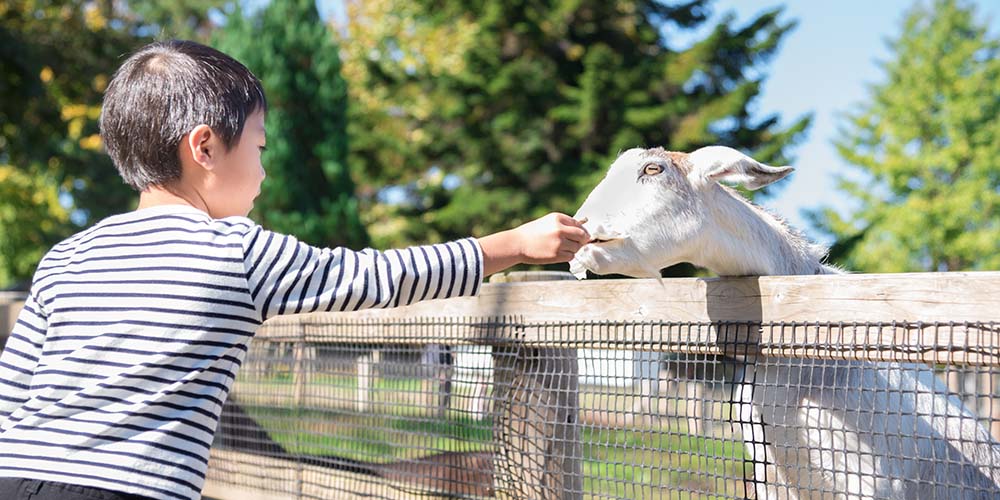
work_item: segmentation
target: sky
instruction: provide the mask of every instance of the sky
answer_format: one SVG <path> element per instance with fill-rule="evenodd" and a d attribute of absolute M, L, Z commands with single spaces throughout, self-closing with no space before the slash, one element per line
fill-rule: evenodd
<path fill-rule="evenodd" d="M 816 241 L 830 243 L 808 225 L 802 214 L 803 210 L 831 206 L 842 213 L 850 210 L 851 204 L 836 188 L 835 174 L 851 175 L 855 170 L 841 160 L 832 143 L 842 114 L 869 100 L 867 86 L 884 82 L 884 74 L 877 62 L 890 60 L 891 54 L 884 41 L 899 38 L 904 14 L 913 4 L 913 0 L 840 0 L 832 1 L 796 0 L 784 2 L 771 0 L 725 0 L 714 3 L 715 18 L 729 11 L 736 12 L 738 22 L 745 23 L 761 12 L 780 5 L 786 6 L 781 19 L 798 21 L 798 26 L 786 36 L 776 55 L 765 69 L 769 74 L 758 102 L 759 117 L 778 112 L 785 126 L 807 113 L 813 113 L 813 122 L 804 139 L 790 151 L 796 170 L 770 198 L 759 202 Z M 973 1 L 981 22 L 987 22 L 992 36 L 1000 34 L 1000 0 Z"/>
<path fill-rule="evenodd" d="M 840 159 L 832 144 L 841 116 L 867 100 L 869 85 L 884 82 L 884 74 L 877 63 L 892 58 L 885 40 L 899 38 L 904 13 L 914 4 L 913 0 L 720 0 L 712 3 L 712 20 L 704 24 L 702 30 L 684 34 L 694 40 L 704 37 L 714 24 L 728 12 L 736 13 L 738 25 L 747 23 L 763 11 L 778 6 L 785 6 L 781 21 L 798 21 L 797 27 L 787 35 L 777 53 L 763 69 L 768 75 L 755 108 L 759 118 L 775 113 L 781 117 L 781 125 L 786 126 L 808 113 L 813 113 L 813 122 L 804 138 L 789 152 L 797 171 L 782 182 L 773 196 L 759 202 L 816 241 L 832 243 L 809 226 L 803 214 L 804 210 L 830 206 L 843 214 L 851 210 L 850 200 L 836 190 L 836 175 L 851 175 L 857 172 Z M 993 36 L 1000 34 L 1000 0 L 972 0 L 982 22 L 987 23 Z M 342 15 L 342 0 L 319 0 L 318 5 L 324 17 Z"/>

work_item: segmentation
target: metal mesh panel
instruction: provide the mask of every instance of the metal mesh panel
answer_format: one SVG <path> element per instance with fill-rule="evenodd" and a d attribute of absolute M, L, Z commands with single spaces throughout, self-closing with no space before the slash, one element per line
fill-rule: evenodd
<path fill-rule="evenodd" d="M 288 498 L 679 498 L 997 498 L 1000 493 L 1000 349 L 997 323 L 593 323 L 525 323 L 515 318 L 464 318 L 416 320 L 407 322 L 334 320 L 323 323 L 267 325 L 254 341 L 226 407 L 213 451 L 209 480 Z"/>

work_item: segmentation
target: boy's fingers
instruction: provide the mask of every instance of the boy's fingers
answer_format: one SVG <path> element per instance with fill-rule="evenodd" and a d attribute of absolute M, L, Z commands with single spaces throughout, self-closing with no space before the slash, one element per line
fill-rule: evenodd
<path fill-rule="evenodd" d="M 590 235 L 584 228 L 580 227 L 570 227 L 565 230 L 565 234 L 566 238 L 582 245 L 587 244 L 590 240 Z"/>
<path fill-rule="evenodd" d="M 576 253 L 575 251 L 559 251 L 556 257 L 560 260 L 557 262 L 567 262 L 571 260 L 575 257 Z"/>
<path fill-rule="evenodd" d="M 562 241 L 558 248 L 557 252 L 570 252 L 575 253 L 587 243 L 584 242 L 582 243 L 578 241 L 568 240 L 562 240 Z"/>
<path fill-rule="evenodd" d="M 578 220 L 568 215 L 562 213 L 556 212 L 556 216 L 557 221 L 563 224 L 577 227 L 581 227 L 587 221 L 586 217 L 581 220 Z"/>

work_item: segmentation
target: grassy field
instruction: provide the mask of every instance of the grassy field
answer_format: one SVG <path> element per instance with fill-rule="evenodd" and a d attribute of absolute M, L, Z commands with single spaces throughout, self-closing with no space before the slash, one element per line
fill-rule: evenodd
<path fill-rule="evenodd" d="M 332 455 L 379 463 L 415 458 L 442 451 L 489 451 L 493 449 L 493 422 L 490 418 L 476 419 L 460 411 L 449 411 L 445 419 L 435 417 L 427 404 L 430 395 L 425 380 L 381 378 L 372 380 L 372 405 L 368 411 L 359 412 L 350 407 L 358 384 L 353 376 L 315 375 L 310 381 L 309 391 L 325 404 L 308 409 L 273 404 L 275 399 L 285 399 L 292 378 L 271 377 L 266 381 L 244 381 L 235 395 L 250 415 L 290 452 L 311 455 Z M 646 498 L 695 499 L 743 497 L 743 479 L 749 471 L 745 463 L 742 443 L 733 437 L 693 436 L 687 433 L 683 418 L 664 417 L 645 421 L 641 426 L 631 427 L 591 423 L 581 423 L 584 484 L 587 498 Z M 583 391 L 581 395 L 581 410 L 620 412 L 622 398 L 595 397 Z M 248 399 L 269 403 L 253 405 Z"/>

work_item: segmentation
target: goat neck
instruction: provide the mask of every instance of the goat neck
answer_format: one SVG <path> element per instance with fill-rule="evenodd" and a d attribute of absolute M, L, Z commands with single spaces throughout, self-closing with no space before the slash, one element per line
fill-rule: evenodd
<path fill-rule="evenodd" d="M 730 188 L 715 184 L 703 200 L 706 220 L 700 235 L 702 252 L 693 258 L 695 264 L 708 269 L 721 276 L 835 274 L 839 271 L 822 263 L 825 252 L 823 248 L 810 242 L 780 219 L 748 201 Z"/>

